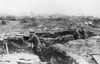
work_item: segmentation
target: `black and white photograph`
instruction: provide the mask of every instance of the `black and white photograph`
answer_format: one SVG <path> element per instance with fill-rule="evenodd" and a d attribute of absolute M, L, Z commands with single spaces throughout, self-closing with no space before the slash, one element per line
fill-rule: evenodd
<path fill-rule="evenodd" d="M 100 0 L 0 0 L 0 64 L 100 64 Z"/>

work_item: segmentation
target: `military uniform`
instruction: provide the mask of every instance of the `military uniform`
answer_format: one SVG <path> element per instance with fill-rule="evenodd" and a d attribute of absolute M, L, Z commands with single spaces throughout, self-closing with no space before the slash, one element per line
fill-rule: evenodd
<path fill-rule="evenodd" d="M 32 34 L 30 34 L 31 38 L 29 38 L 28 42 L 32 43 L 33 46 L 34 44 L 33 50 L 36 55 L 38 55 L 41 60 L 44 61 L 44 59 L 42 55 L 43 55 L 42 52 L 43 47 L 40 41 L 38 36 L 33 32 L 29 32 Z"/>
<path fill-rule="evenodd" d="M 40 45 L 40 41 L 37 35 L 36 36 L 34 32 L 30 32 L 30 38 L 28 39 L 28 43 L 29 42 L 33 45 L 34 45 L 33 49 L 35 50 L 32 51 L 36 51 L 36 49 L 40 47 L 41 43 Z"/>
<path fill-rule="evenodd" d="M 87 36 L 86 31 L 82 26 L 79 31 L 79 32 L 81 35 L 81 39 L 85 39 Z"/>
<path fill-rule="evenodd" d="M 75 33 L 74 31 L 73 35 L 75 39 L 79 39 L 80 37 L 79 29 L 75 29 Z"/>

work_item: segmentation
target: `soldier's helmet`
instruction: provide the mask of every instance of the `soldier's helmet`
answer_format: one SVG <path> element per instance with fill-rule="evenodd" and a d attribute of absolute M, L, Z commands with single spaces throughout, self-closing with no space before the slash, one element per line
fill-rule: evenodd
<path fill-rule="evenodd" d="M 30 33 L 35 33 L 34 30 L 30 29 L 32 30 L 29 30 Z"/>

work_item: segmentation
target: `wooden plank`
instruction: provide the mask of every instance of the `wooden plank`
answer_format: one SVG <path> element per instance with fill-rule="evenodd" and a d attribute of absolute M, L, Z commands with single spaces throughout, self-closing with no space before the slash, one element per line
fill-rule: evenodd
<path fill-rule="evenodd" d="M 92 55 L 94 59 L 95 59 L 98 64 L 100 64 L 100 55 Z"/>
<path fill-rule="evenodd" d="M 8 45 L 6 41 L 4 41 L 4 43 L 6 47 L 6 53 L 9 54 L 9 52 Z"/>

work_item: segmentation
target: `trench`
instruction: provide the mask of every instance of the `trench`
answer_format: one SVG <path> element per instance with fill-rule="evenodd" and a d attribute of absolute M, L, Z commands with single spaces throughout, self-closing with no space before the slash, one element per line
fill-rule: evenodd
<path fill-rule="evenodd" d="M 52 64 L 80 64 L 76 62 L 77 61 L 72 58 L 73 57 L 68 56 L 64 56 L 60 53 L 56 54 L 55 55 L 51 57 L 50 62 Z"/>
<path fill-rule="evenodd" d="M 78 64 L 80 63 L 76 62 L 76 60 L 70 56 L 68 55 L 67 55 L 66 51 L 62 50 L 61 51 L 53 47 L 52 49 L 51 47 L 49 48 L 44 52 L 42 52 L 42 56 L 38 55 L 39 59 L 42 61 L 44 58 L 44 61 L 48 63 L 49 64 Z M 42 58 L 41 59 L 41 57 L 42 57 Z"/>

